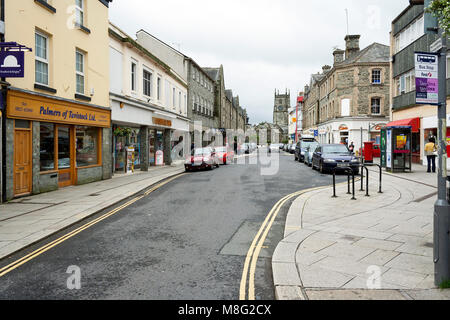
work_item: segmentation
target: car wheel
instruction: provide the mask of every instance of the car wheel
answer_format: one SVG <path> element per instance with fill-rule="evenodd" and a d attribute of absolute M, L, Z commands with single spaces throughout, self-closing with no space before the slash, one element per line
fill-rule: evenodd
<path fill-rule="evenodd" d="M 323 166 L 323 163 L 320 163 L 319 166 L 319 172 L 322 174 L 326 173 L 325 172 L 325 170 Z"/>

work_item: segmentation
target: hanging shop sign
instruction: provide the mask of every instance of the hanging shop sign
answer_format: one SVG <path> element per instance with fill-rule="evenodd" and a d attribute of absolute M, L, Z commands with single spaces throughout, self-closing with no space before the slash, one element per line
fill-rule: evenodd
<path fill-rule="evenodd" d="M 98 108 L 81 105 L 65 101 L 52 99 L 16 91 L 9 90 L 7 100 L 7 117 L 20 119 L 42 121 L 61 123 L 65 124 L 84 125 L 99 127 L 110 127 L 111 117 L 110 110 L 105 110 Z"/>
<path fill-rule="evenodd" d="M 25 75 L 25 51 L 32 51 L 32 49 L 14 42 L 2 42 L 0 45 L 0 77 L 7 78 L 23 78 Z"/>
<path fill-rule="evenodd" d="M 415 52 L 415 66 L 416 88 L 416 104 L 423 104 L 438 105 L 438 55 L 430 53 L 423 53 Z"/>

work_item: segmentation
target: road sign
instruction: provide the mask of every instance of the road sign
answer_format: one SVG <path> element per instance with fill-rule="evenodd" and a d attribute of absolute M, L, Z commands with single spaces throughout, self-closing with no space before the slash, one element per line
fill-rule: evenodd
<path fill-rule="evenodd" d="M 416 88 L 416 104 L 423 104 L 438 105 L 438 54 L 415 52 L 415 66 Z"/>
<path fill-rule="evenodd" d="M 430 45 L 430 52 L 435 53 L 439 51 L 441 48 L 442 50 L 442 39 L 440 38 L 438 39 Z"/>

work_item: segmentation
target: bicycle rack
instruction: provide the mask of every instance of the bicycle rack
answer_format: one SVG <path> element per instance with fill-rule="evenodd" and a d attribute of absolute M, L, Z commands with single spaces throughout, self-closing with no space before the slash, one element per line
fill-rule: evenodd
<path fill-rule="evenodd" d="M 355 196 L 355 177 L 353 169 L 350 167 L 341 167 L 337 168 L 337 167 L 333 169 L 333 194 L 332 198 L 337 198 L 336 191 L 336 173 L 337 169 L 342 170 L 342 169 L 346 171 L 344 172 L 347 172 L 348 184 L 348 190 L 347 194 L 351 194 L 353 195 L 351 199 L 352 200 L 357 200 Z M 353 189 L 353 193 L 350 192 L 350 175 L 352 175 L 353 182 L 352 183 Z"/>
<path fill-rule="evenodd" d="M 377 166 L 379 169 L 379 189 L 378 193 L 383 193 L 382 188 L 382 168 L 380 165 L 376 164 L 374 164 L 366 163 L 362 165 L 365 169 L 366 167 L 367 176 L 367 183 L 366 181 L 367 189 L 368 189 L 368 178 L 369 174 L 368 173 L 368 169 L 367 167 L 372 167 Z M 367 191 L 366 195 L 368 196 L 368 191 Z M 362 178 L 363 180 L 363 175 Z M 363 191 L 362 189 L 361 191 Z"/>

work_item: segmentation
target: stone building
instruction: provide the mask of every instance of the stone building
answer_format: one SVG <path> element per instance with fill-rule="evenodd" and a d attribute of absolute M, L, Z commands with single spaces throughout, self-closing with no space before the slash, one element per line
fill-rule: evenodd
<path fill-rule="evenodd" d="M 289 127 L 289 120 L 290 98 L 290 93 L 287 89 L 283 95 L 279 91 L 275 90 L 274 106 L 273 117 L 273 123 L 281 127 L 283 134 L 280 141 L 284 141 L 289 139 L 288 135 Z"/>
<path fill-rule="evenodd" d="M 322 69 L 322 73 L 312 75 L 310 85 L 305 87 L 305 100 L 303 114 L 304 134 L 318 134 L 318 142 L 323 143 L 348 143 L 353 142 L 358 150 L 365 141 L 380 142 L 380 128 L 387 124 L 389 120 L 390 82 L 389 53 L 389 47 L 375 42 L 361 51 L 359 47 L 360 35 L 349 35 L 345 37 L 346 45 L 345 51 L 337 49 L 333 53 L 334 62 L 332 66 L 325 65 Z"/>
<path fill-rule="evenodd" d="M 215 104 L 215 97 L 214 93 L 215 89 L 215 82 L 203 68 L 201 68 L 193 59 L 188 58 L 189 63 L 188 66 L 188 117 L 190 120 L 191 141 L 194 141 L 194 126 L 195 122 L 200 122 L 202 126 L 202 135 L 200 136 L 202 140 L 203 146 L 205 146 L 210 143 L 214 134 L 213 130 L 217 128 L 217 124 L 215 120 L 216 115 L 214 106 Z M 209 131 L 210 135 L 204 134 Z"/>

